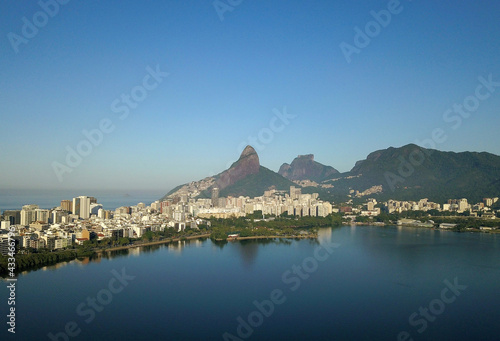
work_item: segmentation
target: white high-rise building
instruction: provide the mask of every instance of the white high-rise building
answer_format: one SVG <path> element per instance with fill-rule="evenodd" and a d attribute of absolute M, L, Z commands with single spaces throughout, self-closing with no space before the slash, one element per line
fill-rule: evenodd
<path fill-rule="evenodd" d="M 49 210 L 41 209 L 37 209 L 35 210 L 36 214 L 36 221 L 45 222 L 43 223 L 48 223 L 49 217 Z"/>
<path fill-rule="evenodd" d="M 80 196 L 76 198 L 73 198 L 73 202 L 72 213 L 79 216 L 80 218 L 84 219 L 88 219 L 90 216 L 90 198 L 86 196 Z"/>
<path fill-rule="evenodd" d="M 90 207 L 90 214 L 92 215 L 96 215 L 97 217 L 99 210 L 103 208 L 104 207 L 100 204 L 94 203 L 96 204 L 91 204 Z"/>
<path fill-rule="evenodd" d="M 34 205 L 24 205 L 20 213 L 20 221 L 21 225 L 28 226 L 32 223 L 36 221 L 36 210 L 40 208 L 38 207 L 40 206 L 32 204 Z"/>
<path fill-rule="evenodd" d="M 63 217 L 67 217 L 68 215 L 67 211 L 61 209 L 57 209 L 52 211 L 52 223 L 54 224 L 58 224 L 63 222 Z"/>
<path fill-rule="evenodd" d="M 467 199 L 466 200 L 465 198 L 460 200 L 458 206 L 459 204 L 458 212 L 463 212 L 469 210 L 469 205 Z"/>

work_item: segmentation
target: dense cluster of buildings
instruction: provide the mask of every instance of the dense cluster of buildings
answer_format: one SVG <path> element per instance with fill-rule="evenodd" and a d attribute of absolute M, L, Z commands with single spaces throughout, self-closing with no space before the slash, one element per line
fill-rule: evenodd
<path fill-rule="evenodd" d="M 263 196 L 252 198 L 240 196 L 241 197 L 219 197 L 217 188 L 212 189 L 212 199 L 191 199 L 186 203 L 191 215 L 204 218 L 208 218 L 212 216 L 218 218 L 243 217 L 256 211 L 262 211 L 264 216 L 278 216 L 285 213 L 292 216 L 319 216 L 324 217 L 332 213 L 333 208 L 331 203 L 319 200 L 319 193 L 307 194 L 302 194 L 301 189 L 291 186 L 289 192 L 285 191 L 271 190 L 265 192 Z"/>
<path fill-rule="evenodd" d="M 129 207 L 119 207 L 113 211 L 105 210 L 95 197 L 81 196 L 68 200 L 62 200 L 59 207 L 51 209 L 42 209 L 37 205 L 32 204 L 23 206 L 21 210 L 5 210 L 0 220 L 0 252 L 7 253 L 8 232 L 13 231 L 19 247 L 36 249 L 45 248 L 54 250 L 77 244 L 83 244 L 85 240 L 110 238 L 116 240 L 120 238 L 139 238 L 149 231 L 162 231 L 166 228 L 173 228 L 177 231 L 183 231 L 187 227 L 196 229 L 200 224 L 209 225 L 207 219 L 212 217 L 219 218 L 244 217 L 259 210 L 266 218 L 282 215 L 324 217 L 334 212 L 340 212 L 353 219 L 357 216 L 378 216 L 381 212 L 381 208 L 388 213 L 401 213 L 405 211 L 454 211 L 460 213 L 469 211 L 472 216 L 477 216 L 495 218 L 495 213 L 491 208 L 499 198 L 485 198 L 482 202 L 472 205 L 465 199 L 451 199 L 443 205 L 424 199 L 417 201 L 403 201 L 389 200 L 381 205 L 374 199 L 368 199 L 365 204 L 357 207 L 350 202 L 337 208 L 333 207 L 331 203 L 320 200 L 317 193 L 303 194 L 300 187 L 291 186 L 289 191 L 270 190 L 258 197 L 219 197 L 219 188 L 212 188 L 211 198 L 193 198 L 188 195 L 181 195 L 155 202 L 148 206 L 142 203 Z"/>
<path fill-rule="evenodd" d="M 40 209 L 38 205 L 24 205 L 21 210 L 7 210 L 3 212 L 0 228 L 0 252 L 7 250 L 8 231 L 13 229 L 18 245 L 23 248 L 46 248 L 52 250 L 64 248 L 74 243 L 80 244 L 89 239 L 120 238 L 139 238 L 148 231 L 162 231 L 166 228 L 173 228 L 177 231 L 183 231 L 186 227 L 197 228 L 201 224 L 208 224 L 207 218 L 214 217 L 219 218 L 242 217 L 260 210 L 266 216 L 275 216 L 284 213 L 297 216 L 326 216 L 332 212 L 332 204 L 318 200 L 318 194 L 302 194 L 300 189 L 292 186 L 289 193 L 273 190 L 267 191 L 263 196 L 254 198 L 244 197 L 219 197 L 218 189 L 212 190 L 212 197 L 208 199 L 194 199 L 183 196 L 154 202 L 149 207 L 142 203 L 129 207 L 120 207 L 112 211 L 105 210 L 95 197 L 81 196 L 68 200 L 62 200 L 59 207 L 51 209 Z"/>
<path fill-rule="evenodd" d="M 487 218 L 489 217 L 494 218 L 495 214 L 491 207 L 497 202 L 499 198 L 484 198 L 482 202 L 475 204 L 469 204 L 467 198 L 457 199 L 449 199 L 448 202 L 442 205 L 437 203 L 431 202 L 426 199 L 422 199 L 417 202 L 413 201 L 400 201 L 390 200 L 384 204 L 389 213 L 401 213 L 405 211 L 427 211 L 432 210 L 462 213 L 469 211 L 471 216 L 476 216 L 480 215 Z"/>

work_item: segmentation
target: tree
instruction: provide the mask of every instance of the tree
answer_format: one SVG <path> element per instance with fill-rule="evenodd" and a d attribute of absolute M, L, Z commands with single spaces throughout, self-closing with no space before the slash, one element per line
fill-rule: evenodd
<path fill-rule="evenodd" d="M 130 242 L 130 240 L 128 238 L 124 237 L 120 238 L 118 241 L 119 245 L 123 246 L 129 244 Z"/>
<path fill-rule="evenodd" d="M 220 228 L 215 228 L 217 229 L 214 229 L 210 236 L 211 239 L 214 240 L 227 240 L 227 234 L 224 230 Z"/>
<path fill-rule="evenodd" d="M 112 240 L 109 238 L 105 238 L 101 240 L 100 243 L 101 246 L 110 246 L 112 244 Z"/>
<path fill-rule="evenodd" d="M 147 231 L 143 234 L 142 239 L 145 240 L 149 241 L 153 240 L 153 232 L 149 231 Z"/>
<path fill-rule="evenodd" d="M 370 217 L 366 216 L 356 216 L 356 220 L 357 222 L 366 223 L 370 221 L 371 220 Z"/>

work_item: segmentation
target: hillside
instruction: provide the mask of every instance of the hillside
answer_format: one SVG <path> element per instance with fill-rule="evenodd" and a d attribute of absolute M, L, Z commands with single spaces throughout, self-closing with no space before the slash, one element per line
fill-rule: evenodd
<path fill-rule="evenodd" d="M 218 187 L 220 196 L 259 196 L 269 189 L 288 190 L 290 186 L 298 186 L 289 180 L 310 180 L 316 182 L 315 187 L 304 187 L 302 193 L 318 192 L 323 200 L 342 201 L 352 198 L 360 198 L 373 197 L 380 201 L 389 199 L 404 200 L 417 200 L 425 197 L 432 201 L 441 202 L 454 198 L 466 198 L 473 202 L 481 201 L 485 197 L 498 197 L 500 193 L 500 156 L 484 152 L 445 152 L 423 148 L 413 144 L 397 148 L 392 147 L 370 153 L 365 160 L 358 161 L 349 172 L 339 173 L 332 167 L 315 162 L 313 155 L 298 156 L 290 165 L 284 163 L 280 168 L 281 175 L 260 165 L 258 155 L 252 147 L 247 146 L 238 160 L 227 170 L 213 177 L 176 187 L 165 197 L 174 197 L 184 195 L 191 197 L 210 197 L 212 188 Z"/>
<path fill-rule="evenodd" d="M 277 173 L 290 180 L 310 180 L 319 183 L 325 180 L 331 179 L 340 173 L 336 169 L 330 166 L 326 166 L 313 160 L 315 155 L 311 154 L 307 155 L 300 155 L 293 160 L 291 164 L 284 163 Z"/>
<path fill-rule="evenodd" d="M 398 148 L 390 148 L 373 152 L 364 160 L 358 161 L 350 172 L 342 174 L 342 179 L 335 182 L 335 186 L 332 192 L 337 194 L 346 193 L 351 189 L 362 192 L 374 186 L 381 185 L 383 189 L 382 193 L 372 196 L 385 199 L 415 200 L 421 198 L 428 198 L 435 201 L 444 201 L 450 198 L 460 198 L 465 197 L 473 201 L 480 201 L 483 197 L 496 196 L 500 193 L 500 157 L 489 153 L 464 152 L 458 153 L 427 149 L 411 144 Z"/>
<path fill-rule="evenodd" d="M 297 186 L 292 182 L 278 174 L 260 165 L 259 158 L 255 150 L 251 146 L 247 146 L 242 153 L 239 159 L 231 165 L 231 167 L 215 176 L 206 178 L 202 180 L 179 186 L 170 191 L 163 199 L 176 197 L 184 195 L 194 198 L 211 198 L 211 193 L 213 188 L 219 188 L 219 197 L 236 196 L 246 196 L 253 197 L 263 195 L 265 191 L 269 189 L 288 190 L 290 186 Z"/>

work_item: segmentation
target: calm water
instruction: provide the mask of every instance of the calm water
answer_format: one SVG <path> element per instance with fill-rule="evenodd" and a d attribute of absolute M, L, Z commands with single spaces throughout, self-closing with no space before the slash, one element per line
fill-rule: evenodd
<path fill-rule="evenodd" d="M 101 190 L 96 190 L 5 190 L 0 190 L 0 211 L 9 210 L 20 210 L 23 205 L 32 204 L 36 204 L 45 209 L 50 209 L 54 207 L 60 206 L 61 200 L 72 200 L 72 198 L 83 195 L 97 197 L 98 203 L 102 204 L 104 209 L 113 210 L 121 206 L 131 206 L 136 204 L 142 202 L 148 205 L 164 196 L 167 192 L 163 190 L 155 191 L 138 191 L 116 190 Z"/>
<path fill-rule="evenodd" d="M 334 229 L 322 229 L 318 240 L 230 243 L 217 246 L 209 240 L 185 242 L 174 245 L 131 250 L 85 264 L 78 262 L 20 275 L 17 284 L 17 340 L 49 340 L 48 334 L 62 332 L 67 324 L 80 333 L 74 340 L 223 340 L 225 332 L 228 340 L 396 340 L 400 333 L 406 331 L 416 340 L 500 340 L 500 291 L 500 240 L 496 235 L 464 233 L 393 227 L 346 227 Z M 3 281 L 0 290 L 0 310 L 4 320 L 8 310 L 6 285 Z M 126 280 L 127 287 L 114 280 L 113 270 L 136 278 Z M 96 296 L 102 300 L 93 309 L 87 299 Z M 253 302 L 263 303 L 265 315 L 258 312 Z M 1 340 L 6 333 L 6 323 L 2 322 Z M 421 306 L 429 311 L 427 317 L 418 311 Z M 239 328 L 241 319 L 252 324 Z M 452 286 L 457 282 L 458 287 L 451 291 L 445 281 Z M 120 291 L 114 294 L 109 291 L 110 283 L 113 290 Z M 413 326 L 408 320 L 413 315 Z M 268 305 L 274 299 L 273 308 Z"/>

